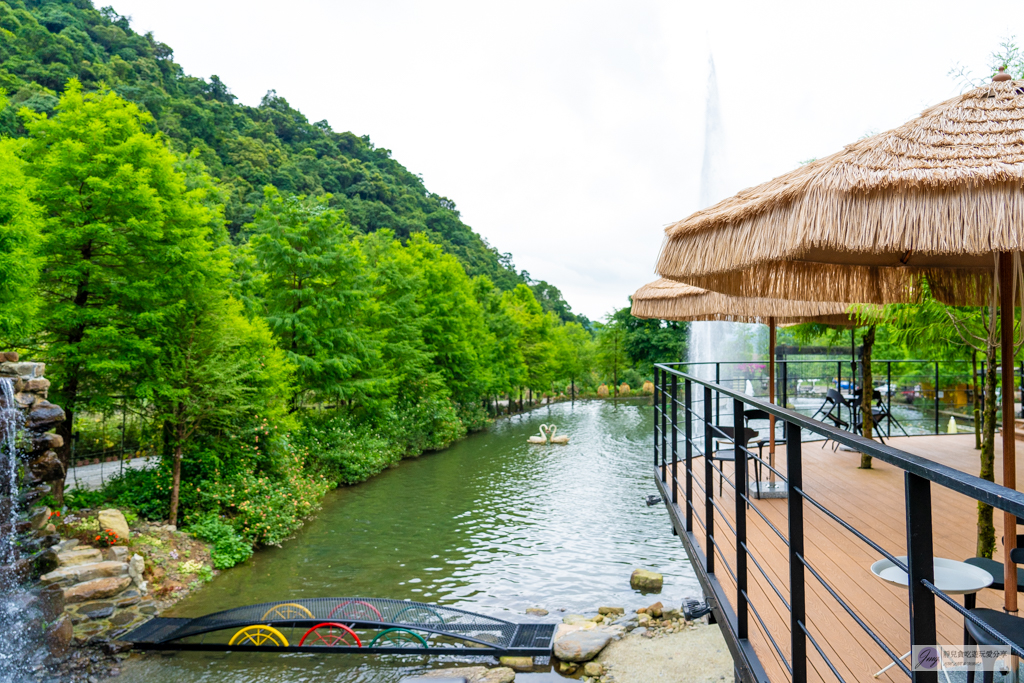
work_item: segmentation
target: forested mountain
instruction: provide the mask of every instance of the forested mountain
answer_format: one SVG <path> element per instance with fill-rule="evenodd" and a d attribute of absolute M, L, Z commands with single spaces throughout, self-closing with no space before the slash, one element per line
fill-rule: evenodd
<path fill-rule="evenodd" d="M 173 49 L 150 34 L 133 32 L 129 20 L 110 7 L 95 9 L 89 0 L 10 0 L 0 3 L 0 87 L 8 93 L 9 105 L 0 115 L 0 133 L 17 136 L 25 133 L 15 113 L 21 106 L 51 114 L 69 78 L 77 78 L 88 92 L 104 84 L 153 115 L 156 125 L 177 152 L 195 154 L 221 183 L 226 223 L 233 236 L 252 220 L 263 200 L 263 187 L 272 185 L 282 192 L 311 195 L 331 194 L 330 207 L 344 209 L 351 226 L 364 234 L 387 228 L 403 241 L 415 233 L 423 233 L 461 261 L 470 276 L 487 275 L 502 292 L 529 283 L 546 311 L 553 311 L 564 321 L 577 320 L 557 289 L 546 282 L 529 282 L 529 275 L 515 270 L 511 254 L 498 252 L 461 220 L 453 200 L 427 191 L 421 179 L 393 158 L 389 150 L 374 146 L 368 136 L 334 131 L 327 121 L 312 122 L 271 89 L 256 108 L 240 104 L 217 75 L 208 80 L 186 75 L 173 58 Z"/>

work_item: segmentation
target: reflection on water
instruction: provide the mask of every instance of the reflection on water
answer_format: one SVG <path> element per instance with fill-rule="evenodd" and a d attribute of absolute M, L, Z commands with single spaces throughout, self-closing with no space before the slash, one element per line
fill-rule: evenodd
<path fill-rule="evenodd" d="M 251 603 L 309 597 L 374 596 L 443 603 L 523 622 L 525 608 L 538 605 L 551 611 L 554 621 L 565 611 L 591 610 L 603 604 L 637 608 L 654 601 L 629 589 L 629 575 L 634 567 L 650 568 L 665 574 L 665 591 L 657 600 L 677 605 L 684 596 L 699 596 L 700 589 L 662 506 L 646 507 L 644 499 L 656 490 L 651 475 L 651 408 L 613 401 L 554 405 L 521 417 L 502 421 L 443 452 L 412 459 L 366 483 L 329 494 L 319 515 L 282 547 L 260 552 L 244 565 L 220 574 L 209 586 L 164 616 L 194 616 Z M 330 680 L 392 682 L 439 660 L 328 655 L 285 655 L 178 653 L 171 656 L 153 655 L 126 665 L 122 679 L 129 681 L 277 681 Z M 531 446 L 525 440 L 543 423 L 553 423 L 572 440 L 568 446 Z M 560 680 L 556 674 L 517 675 L 517 682 Z"/>

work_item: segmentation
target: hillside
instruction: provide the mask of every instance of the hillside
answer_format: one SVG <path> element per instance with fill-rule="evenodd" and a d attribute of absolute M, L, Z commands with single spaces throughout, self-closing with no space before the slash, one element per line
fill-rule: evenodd
<path fill-rule="evenodd" d="M 315 195 L 330 193 L 332 206 L 344 209 L 354 227 L 366 234 L 387 227 L 403 240 L 415 233 L 424 233 L 461 261 L 470 276 L 487 275 L 503 291 L 522 283 L 530 284 L 542 305 L 565 321 L 577 319 L 556 288 L 545 282 L 531 282 L 527 273 L 516 271 L 511 254 L 499 252 L 462 221 L 454 201 L 428 191 L 420 178 L 391 157 L 390 150 L 375 146 L 368 136 L 334 131 L 327 121 L 312 122 L 271 89 L 256 108 L 240 104 L 217 75 L 206 79 L 186 75 L 174 60 L 173 49 L 152 35 L 133 32 L 129 20 L 108 6 L 97 10 L 89 0 L 0 0 L 0 85 L 8 94 L 11 103 L 0 115 L 0 133 L 22 135 L 15 113 L 21 106 L 49 114 L 69 79 L 78 78 L 86 90 L 96 90 L 104 84 L 150 112 L 176 152 L 197 154 L 226 190 L 225 214 L 233 236 L 251 220 L 263 199 L 263 187 L 269 184 L 288 192 Z"/>

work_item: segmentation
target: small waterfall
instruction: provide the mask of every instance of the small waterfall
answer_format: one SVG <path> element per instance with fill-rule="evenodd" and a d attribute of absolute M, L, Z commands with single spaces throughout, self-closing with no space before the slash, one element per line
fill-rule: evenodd
<path fill-rule="evenodd" d="M 18 465 L 17 441 L 23 426 L 24 416 L 18 406 L 15 396 L 13 379 L 0 377 L 0 513 L 0 619 L 0 681 L 18 681 L 24 673 L 26 651 L 25 640 L 28 617 L 25 607 L 25 595 L 19 588 L 19 581 L 12 571 L 3 571 L 2 567 L 12 567 L 19 558 L 15 529 L 18 521 Z"/>

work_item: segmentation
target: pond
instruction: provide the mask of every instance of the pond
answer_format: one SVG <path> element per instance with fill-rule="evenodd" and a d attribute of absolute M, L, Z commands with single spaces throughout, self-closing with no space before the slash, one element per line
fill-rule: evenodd
<path fill-rule="evenodd" d="M 595 610 L 600 604 L 636 608 L 658 600 L 677 606 L 684 597 L 700 597 L 700 588 L 662 505 L 647 507 L 645 497 L 657 492 L 651 476 L 651 407 L 623 401 L 592 401 L 557 404 L 502 421 L 446 450 L 411 459 L 365 483 L 329 493 L 319 514 L 282 547 L 261 551 L 245 564 L 227 571 L 165 616 L 196 616 L 241 605 L 298 598 L 348 596 L 388 597 L 451 605 L 516 621 L 529 621 L 524 610 L 535 605 L 549 610 L 553 622 L 566 613 Z M 170 655 L 155 654 L 127 662 L 121 680 L 155 682 L 341 681 L 389 683 L 452 659 L 382 656 L 178 652 Z M 629 573 L 640 566 L 665 574 L 665 591 L 655 599 L 630 590 Z M 544 423 L 552 423 L 571 440 L 568 445 L 528 445 L 527 440 Z M 561 680 L 555 673 L 518 674 L 522 683 Z"/>

